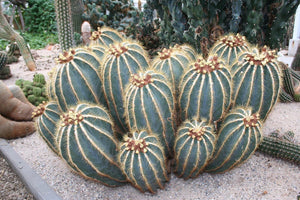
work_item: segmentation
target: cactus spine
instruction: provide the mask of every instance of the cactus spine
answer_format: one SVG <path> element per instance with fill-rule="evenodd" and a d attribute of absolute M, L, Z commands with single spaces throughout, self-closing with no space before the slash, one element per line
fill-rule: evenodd
<path fill-rule="evenodd" d="M 44 102 L 37 107 L 35 109 L 33 113 L 32 114 L 35 119 L 37 130 L 38 132 L 46 142 L 51 149 L 57 154 L 59 153 L 56 142 L 56 133 L 57 125 L 60 119 L 61 114 L 62 114 L 56 102 L 52 101 L 47 103 Z"/>
<path fill-rule="evenodd" d="M 240 53 L 246 52 L 249 51 L 249 45 L 247 42 L 245 37 L 238 34 L 235 35 L 231 34 L 223 37 L 218 40 L 214 45 L 211 50 L 211 54 L 217 54 L 219 58 L 224 60 L 226 67 L 227 65 L 230 70 L 232 64 L 235 62 L 238 57 Z"/>
<path fill-rule="evenodd" d="M 63 114 L 57 132 L 57 142 L 62 158 L 74 169 L 87 178 L 97 180 L 108 186 L 121 186 L 126 182 L 126 178 L 117 164 L 116 160 L 118 144 L 116 140 L 112 129 L 113 125 L 109 115 L 104 107 L 88 104 L 81 103 L 75 107 L 70 109 L 67 113 Z"/>
<path fill-rule="evenodd" d="M 134 186 L 142 192 L 148 191 L 152 193 L 156 192 L 158 188 L 163 189 L 166 182 L 170 180 L 167 172 L 166 159 L 164 155 L 165 153 L 158 140 L 153 134 L 149 134 L 145 131 L 135 132 L 132 133 L 132 137 L 124 136 L 124 142 L 122 142 L 120 146 L 119 159 L 122 168 L 128 179 L 132 184 Z"/>
<path fill-rule="evenodd" d="M 175 156 L 175 174 L 179 177 L 186 179 L 191 178 L 195 178 L 201 173 L 208 161 L 211 157 L 214 150 L 216 136 L 215 135 L 213 126 L 204 121 L 190 120 L 192 121 L 187 120 L 180 126 L 177 132 L 175 142 L 174 148 Z"/>
<path fill-rule="evenodd" d="M 58 62 L 63 66 L 58 67 L 57 71 L 58 72 L 54 73 L 55 77 L 53 77 L 54 85 L 54 91 L 58 104 L 62 111 L 67 111 L 70 107 L 75 105 L 82 101 L 99 104 L 106 106 L 107 104 L 104 93 L 102 88 L 103 84 L 99 74 L 98 70 L 100 63 L 92 52 L 90 52 L 84 49 L 78 49 L 59 55 Z"/>
<path fill-rule="evenodd" d="M 208 172 L 217 173 L 221 173 L 225 172 L 242 163 L 250 157 L 254 152 L 256 150 L 262 139 L 262 123 L 259 119 L 259 114 L 253 114 L 250 108 L 236 108 L 232 110 L 225 116 L 218 134 L 217 140 L 214 153 L 211 159 L 205 169 Z"/>
<path fill-rule="evenodd" d="M 164 148 L 167 157 L 173 155 L 173 147 L 175 135 L 174 100 L 173 89 L 169 82 L 166 82 L 165 78 L 162 74 L 151 71 L 147 71 L 145 72 L 132 75 L 131 79 L 131 83 L 126 90 L 125 95 L 125 114 L 128 119 L 129 123 L 130 129 L 140 129 L 145 128 L 151 132 L 156 133 L 159 140 Z"/>
<path fill-rule="evenodd" d="M 231 87 L 231 77 L 230 73 L 228 69 L 224 67 L 224 63 L 216 56 L 210 56 L 206 61 L 200 55 L 196 62 L 190 64 L 188 68 L 183 75 L 180 85 L 179 94 L 178 100 L 181 112 L 181 117 L 182 121 L 195 117 L 199 120 L 204 117 L 208 122 L 212 122 L 217 120 L 221 118 L 223 114 L 228 108 L 230 103 Z"/>
<path fill-rule="evenodd" d="M 149 66 L 147 54 L 139 44 L 130 42 L 125 42 L 111 45 L 107 54 L 104 59 L 103 70 L 102 74 L 103 78 L 104 91 L 107 98 L 110 112 L 114 120 L 115 124 L 122 133 L 128 131 L 128 126 L 125 119 L 124 114 L 124 103 L 122 95 L 126 94 L 125 93 L 125 87 L 129 82 L 132 74 L 134 74 L 141 70 L 145 70 Z"/>
<path fill-rule="evenodd" d="M 281 72 L 276 60 L 275 52 L 267 49 L 269 48 L 263 47 L 260 53 L 257 48 L 253 48 L 252 52 L 243 53 L 239 56 L 239 60 L 232 66 L 233 78 L 233 93 L 232 100 L 233 106 L 249 106 L 253 108 L 253 112 L 260 114 L 262 120 L 265 120 L 268 114 L 276 102 L 279 96 L 281 80 Z"/>

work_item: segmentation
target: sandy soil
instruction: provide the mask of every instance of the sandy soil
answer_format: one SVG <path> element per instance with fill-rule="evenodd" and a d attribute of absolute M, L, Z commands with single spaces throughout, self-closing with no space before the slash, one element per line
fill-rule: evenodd
<path fill-rule="evenodd" d="M 256 152 L 247 162 L 231 171 L 224 174 L 216 174 L 216 175 L 205 173 L 194 179 L 185 181 L 172 175 L 171 181 L 166 186 L 165 190 L 159 190 L 156 195 L 146 194 L 141 193 L 129 185 L 117 188 L 109 188 L 93 181 L 87 180 L 72 172 L 68 166 L 57 156 L 50 150 L 46 144 L 38 134 L 35 133 L 27 137 L 9 141 L 15 149 L 46 182 L 64 199 L 123 199 L 212 199 L 270 199 L 274 200 L 291 199 L 296 199 L 300 192 L 300 166 Z M 291 103 L 287 104 L 277 103 L 264 125 L 264 134 L 267 135 L 277 130 L 281 133 L 292 130 L 295 134 L 295 142 L 300 144 L 300 103 Z M 16 79 L 20 78 L 32 80 L 34 73 L 44 73 L 47 77 L 47 73 L 55 64 L 52 58 L 58 56 L 58 51 L 40 50 L 36 51 L 32 50 L 37 63 L 37 70 L 34 72 L 30 72 L 21 58 L 19 63 L 10 65 L 13 77 L 4 81 L 7 85 L 14 84 Z"/>

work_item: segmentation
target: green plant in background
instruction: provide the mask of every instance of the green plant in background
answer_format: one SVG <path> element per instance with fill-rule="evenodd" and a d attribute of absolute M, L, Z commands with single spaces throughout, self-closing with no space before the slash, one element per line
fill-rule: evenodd
<path fill-rule="evenodd" d="M 13 42 L 16 42 L 24 59 L 27 66 L 31 71 L 35 70 L 36 66 L 36 65 L 33 59 L 30 51 L 23 37 L 19 35 L 16 31 L 13 30 L 7 21 L 2 11 L 2 5 L 0 8 L 0 37 L 3 39 L 9 40 Z"/>
<path fill-rule="evenodd" d="M 130 27 L 131 25 L 135 26 L 138 18 L 138 10 L 134 6 L 132 1 L 128 0 L 83 0 L 84 6 L 85 4 L 86 9 L 83 15 L 83 20 L 89 21 L 92 26 L 96 31 L 97 27 L 108 26 L 115 29 L 119 31 L 126 32 L 126 28 Z"/>
<path fill-rule="evenodd" d="M 26 32 L 40 34 L 53 34 L 57 32 L 56 26 L 55 11 L 54 0 L 27 0 L 27 6 L 23 11 L 23 15 L 25 23 Z"/>
<path fill-rule="evenodd" d="M 31 81 L 20 79 L 16 80 L 15 84 L 19 86 L 22 90 L 29 102 L 36 106 L 37 106 L 43 102 L 47 102 L 48 100 L 48 98 L 46 92 L 46 82 L 45 78 L 43 74 L 35 74 L 33 78 L 33 81 Z"/>
<path fill-rule="evenodd" d="M 279 48 L 285 37 L 289 19 L 295 14 L 299 1 L 295 0 L 282 1 L 280 0 L 273 1 L 265 0 L 264 1 L 254 0 L 247 1 L 243 0 L 224 1 L 204 0 L 189 0 L 171 1 L 147 0 L 148 5 L 153 9 L 157 9 L 158 16 L 160 19 L 160 32 L 159 36 L 164 45 L 168 47 L 174 43 L 188 43 L 194 47 L 198 52 L 202 52 L 205 56 L 208 50 L 221 34 L 231 32 L 235 33 L 239 32 L 245 36 L 251 43 L 255 43 L 261 46 L 266 45 L 272 48 Z"/>
<path fill-rule="evenodd" d="M 177 175 L 186 179 L 190 177 L 197 177 L 203 170 L 214 173 L 221 173 L 229 170 L 243 163 L 251 156 L 261 143 L 263 135 L 261 128 L 264 120 L 274 104 L 279 94 L 280 84 L 279 68 L 274 58 L 274 52 L 265 47 L 260 49 L 258 54 L 254 54 L 251 49 L 243 54 L 247 57 L 236 58 L 232 69 L 221 60 L 217 54 L 210 54 L 206 60 L 202 55 L 193 55 L 194 50 L 189 45 L 174 45 L 174 52 L 181 50 L 183 56 L 191 55 L 188 59 L 187 68 L 183 71 L 181 81 L 170 76 L 163 76 L 164 72 L 159 69 L 154 70 L 154 62 L 148 58 L 148 54 L 139 43 L 122 37 L 121 42 L 96 44 L 85 48 L 79 47 L 59 56 L 60 65 L 53 71 L 47 84 L 47 89 L 51 102 L 42 106 L 46 107 L 55 104 L 59 107 L 64 104 L 60 117 L 60 121 L 48 125 L 52 128 L 52 136 L 38 129 L 46 141 L 56 138 L 52 147 L 57 147 L 58 153 L 74 171 L 87 178 L 97 180 L 108 186 L 120 186 L 128 182 L 143 192 L 148 191 L 154 193 L 159 189 L 164 188 L 169 179 L 169 173 L 175 170 Z M 94 97 L 99 95 L 81 95 L 87 92 L 94 94 L 103 90 L 104 96 L 108 101 L 107 109 L 104 102 L 95 101 Z M 99 34 L 100 42 L 104 40 L 100 37 L 113 38 L 114 32 L 110 31 L 103 35 Z M 171 84 L 173 80 L 179 87 L 179 95 Z M 232 87 L 237 94 L 240 89 L 245 92 L 241 95 L 232 95 Z M 159 56 L 168 57 L 170 52 L 165 50 Z M 255 96 L 262 97 L 263 101 L 255 101 Z M 250 102 L 251 107 L 239 106 Z M 173 166 L 170 162 L 174 157 L 176 162 Z M 182 117 L 183 124 L 175 120 Z M 255 112 L 260 110 L 267 111 L 260 114 Z M 230 71 L 235 73 L 232 81 Z M 242 76 L 241 81 L 235 76 Z M 288 148 L 289 153 L 295 148 Z M 95 78 L 100 78 L 101 84 Z M 190 57 L 197 57 L 196 61 Z M 272 88 L 266 91 L 265 87 Z M 296 148 L 296 157 L 299 152 Z M 102 33 L 100 28 L 97 33 Z"/>
<path fill-rule="evenodd" d="M 292 63 L 291 67 L 293 70 L 300 71 L 300 46 L 298 46 L 296 54 Z"/>

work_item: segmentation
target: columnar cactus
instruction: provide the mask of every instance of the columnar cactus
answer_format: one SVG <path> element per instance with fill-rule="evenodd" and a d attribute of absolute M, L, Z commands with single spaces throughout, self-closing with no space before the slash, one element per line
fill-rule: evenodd
<path fill-rule="evenodd" d="M 177 132 L 174 146 L 175 158 L 175 164 L 174 171 L 177 176 L 185 179 L 197 177 L 203 170 L 208 161 L 211 157 L 214 150 L 216 135 L 215 135 L 213 126 L 204 121 L 192 120 L 187 120 L 180 126 Z"/>
<path fill-rule="evenodd" d="M 165 77 L 161 74 L 153 71 L 147 71 L 143 73 L 133 74 L 131 78 L 131 82 L 126 90 L 125 95 L 125 115 L 128 120 L 130 129 L 140 129 L 145 128 L 151 132 L 156 133 L 160 142 L 161 142 L 167 157 L 173 155 L 173 147 L 175 135 L 175 113 L 173 89 L 169 82 L 167 82 Z"/>
<path fill-rule="evenodd" d="M 216 56 L 211 56 L 205 61 L 200 55 L 196 62 L 190 64 L 190 65 L 183 75 L 180 85 L 178 101 L 180 106 L 181 116 L 182 121 L 195 117 L 200 120 L 201 118 L 205 118 L 209 122 L 216 121 L 221 118 L 224 112 L 228 110 L 230 104 L 231 86 L 231 76 L 229 70 L 225 66 L 223 62 Z"/>
<path fill-rule="evenodd" d="M 249 51 L 249 45 L 247 41 L 246 40 L 245 36 L 242 36 L 238 34 L 235 35 L 231 34 L 223 37 L 218 40 L 211 49 L 211 54 L 217 54 L 219 58 L 223 59 L 225 63 L 229 68 L 230 69 L 232 64 L 235 62 L 238 57 L 240 53 L 247 52 Z"/>
<path fill-rule="evenodd" d="M 232 110 L 226 115 L 219 130 L 214 154 L 205 169 L 206 172 L 218 173 L 222 173 L 227 171 L 239 165 L 249 158 L 255 151 L 262 140 L 262 122 L 260 119 L 259 114 L 255 113 L 253 114 L 252 110 L 248 108 L 244 108 L 240 107 Z"/>
<path fill-rule="evenodd" d="M 59 153 L 56 143 L 56 133 L 57 125 L 60 119 L 61 114 L 62 114 L 56 102 L 52 101 L 48 103 L 44 102 L 37 107 L 35 109 L 33 113 L 32 114 L 35 119 L 37 130 L 38 132 L 46 142 L 51 149 L 57 154 Z"/>
<path fill-rule="evenodd" d="M 276 102 L 279 96 L 281 80 L 281 72 L 276 60 L 276 56 L 274 51 L 270 51 L 267 47 L 263 47 L 260 53 L 257 48 L 253 48 L 252 52 L 246 52 L 241 54 L 237 62 L 232 66 L 233 78 L 233 89 L 232 100 L 233 106 L 249 106 L 253 108 L 253 112 L 260 114 L 262 120 L 265 120 L 268 114 Z"/>
<path fill-rule="evenodd" d="M 58 61 L 61 65 L 54 74 L 53 80 L 54 88 L 54 92 L 59 106 L 62 111 L 67 111 L 70 107 L 75 105 L 83 101 L 92 103 L 101 104 L 106 106 L 107 104 L 103 90 L 102 85 L 102 81 L 98 72 L 99 67 L 100 63 L 94 54 L 83 49 L 72 50 L 69 52 L 65 52 L 59 56 Z"/>
<path fill-rule="evenodd" d="M 153 135 L 155 134 L 150 134 L 146 131 L 132 131 L 132 137 L 124 136 L 124 142 L 122 142 L 120 146 L 119 157 L 119 161 L 123 170 L 127 177 L 134 187 L 138 189 L 142 192 L 148 191 L 154 194 L 159 188 L 163 189 L 165 184 L 169 179 L 166 160 L 164 151 L 160 144 L 158 139 Z"/>
<path fill-rule="evenodd" d="M 158 52 L 158 56 L 153 60 L 152 65 L 154 69 L 163 72 L 166 76 L 171 82 L 172 86 L 177 92 L 178 88 L 179 82 L 184 70 L 192 60 L 183 50 L 172 48 L 168 49 L 164 48 L 161 52 Z"/>
<path fill-rule="evenodd" d="M 124 40 L 124 39 L 120 34 L 119 32 L 115 30 L 108 27 L 101 27 L 103 28 L 98 27 L 98 30 L 93 32 L 92 31 L 92 35 L 90 38 L 90 45 L 102 45 L 108 47 L 109 47 L 110 44 L 123 42 Z"/>
<path fill-rule="evenodd" d="M 136 43 L 127 41 L 125 42 L 111 45 L 104 59 L 103 70 L 102 76 L 104 81 L 103 83 L 104 87 L 104 91 L 107 98 L 110 112 L 114 120 L 115 124 L 121 132 L 125 133 L 129 129 L 125 119 L 124 114 L 124 100 L 123 96 L 125 93 L 125 87 L 129 82 L 132 74 L 134 74 L 141 70 L 144 70 L 149 67 L 147 55 L 142 46 Z"/>
<path fill-rule="evenodd" d="M 65 161 L 76 171 L 86 178 L 97 180 L 108 186 L 121 186 L 126 182 L 126 178 L 117 164 L 117 153 L 118 143 L 114 137 L 113 128 L 113 124 L 108 113 L 103 106 L 80 103 L 75 107 L 69 109 L 69 111 L 62 115 L 57 132 L 57 143 L 60 154 Z"/>

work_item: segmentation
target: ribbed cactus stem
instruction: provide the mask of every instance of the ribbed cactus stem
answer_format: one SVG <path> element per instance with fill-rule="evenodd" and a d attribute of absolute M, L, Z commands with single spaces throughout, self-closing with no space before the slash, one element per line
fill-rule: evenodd
<path fill-rule="evenodd" d="M 265 136 L 263 139 L 261 144 L 259 145 L 258 150 L 259 151 L 266 154 L 270 155 L 274 157 L 284 159 L 299 165 L 300 163 L 300 145 L 294 144 L 290 142 L 283 141 L 277 138 Z"/>
<path fill-rule="evenodd" d="M 55 5 L 56 19 L 58 28 L 58 32 L 59 42 L 61 46 L 62 50 L 68 50 L 75 45 L 73 28 L 71 12 L 71 5 L 70 0 L 55 0 Z"/>

